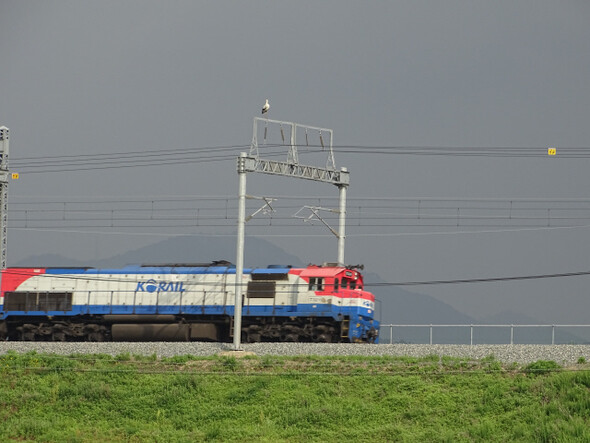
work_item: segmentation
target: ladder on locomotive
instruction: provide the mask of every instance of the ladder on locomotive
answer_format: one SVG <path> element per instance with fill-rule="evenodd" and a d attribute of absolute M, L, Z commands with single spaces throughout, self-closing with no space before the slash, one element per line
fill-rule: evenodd
<path fill-rule="evenodd" d="M 348 318 L 346 318 L 342 320 L 341 325 L 341 338 L 348 338 L 350 329 L 350 319 Z"/>

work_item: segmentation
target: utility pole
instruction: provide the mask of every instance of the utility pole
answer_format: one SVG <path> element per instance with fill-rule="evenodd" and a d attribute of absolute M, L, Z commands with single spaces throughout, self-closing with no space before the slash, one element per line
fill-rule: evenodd
<path fill-rule="evenodd" d="M 8 170 L 9 148 L 9 129 L 4 126 L 0 126 L 0 269 L 5 269 L 7 265 L 7 204 L 8 182 Z"/>
<path fill-rule="evenodd" d="M 346 191 L 349 184 L 349 171 L 345 168 L 336 171 L 333 150 L 333 130 L 315 127 L 288 122 L 254 117 L 253 136 L 249 154 L 242 152 L 237 160 L 237 167 L 239 180 L 238 201 L 238 223 L 234 314 L 234 350 L 240 351 L 243 297 L 246 288 L 243 283 L 244 242 L 246 221 L 245 212 L 246 188 L 246 173 L 255 172 L 294 178 L 298 178 L 333 184 L 339 188 L 339 212 L 338 251 L 337 260 L 339 264 L 344 264 L 345 227 L 346 207 Z M 308 132 L 319 133 L 319 139 L 322 150 L 326 149 L 322 134 L 327 134 L 329 138 L 329 143 L 326 167 L 307 166 L 299 164 L 296 136 L 298 130 L 305 130 L 305 139 L 308 146 Z M 289 148 L 286 162 L 271 160 L 267 160 L 260 158 L 258 146 L 258 124 L 264 124 L 264 141 L 267 139 L 269 124 L 280 127 L 281 139 L 284 145 L 286 140 L 284 127 L 290 129 Z"/>
<path fill-rule="evenodd" d="M 245 164 L 247 159 L 245 153 L 241 153 L 238 159 L 238 173 L 239 181 L 238 204 L 238 221 L 236 266 L 235 287 L 234 320 L 234 326 L 233 330 L 234 336 L 234 350 L 240 350 L 242 316 L 243 294 L 243 273 L 244 251 L 245 225 L 246 224 L 245 215 L 246 183 L 246 168 Z"/>

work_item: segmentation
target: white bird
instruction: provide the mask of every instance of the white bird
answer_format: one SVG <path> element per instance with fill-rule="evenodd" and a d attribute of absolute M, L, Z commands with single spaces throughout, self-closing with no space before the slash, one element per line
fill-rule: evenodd
<path fill-rule="evenodd" d="M 263 107 L 262 108 L 262 114 L 264 114 L 269 111 L 270 106 L 267 98 L 266 101 Z"/>

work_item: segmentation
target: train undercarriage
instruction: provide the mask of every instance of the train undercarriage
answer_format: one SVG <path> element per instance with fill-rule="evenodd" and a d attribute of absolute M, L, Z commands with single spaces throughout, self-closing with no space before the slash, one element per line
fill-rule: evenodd
<path fill-rule="evenodd" d="M 30 317 L 14 317 L 0 323 L 0 339 L 15 341 L 51 341 L 64 342 L 68 341 L 87 342 L 124 341 L 202 341 L 231 342 L 233 338 L 233 318 L 229 316 L 196 317 L 171 315 L 104 315 L 102 316 L 88 316 L 40 317 L 34 323 Z M 242 343 L 271 342 L 295 342 L 340 343 L 350 342 L 349 335 L 349 319 L 345 317 L 339 321 L 329 317 L 309 317 L 305 318 L 287 317 L 259 317 L 243 316 L 242 321 Z M 377 331 L 368 331 L 358 342 L 374 342 Z"/>

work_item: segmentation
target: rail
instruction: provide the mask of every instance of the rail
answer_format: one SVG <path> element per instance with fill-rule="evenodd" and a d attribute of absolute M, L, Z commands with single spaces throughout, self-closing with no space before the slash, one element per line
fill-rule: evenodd
<path fill-rule="evenodd" d="M 429 334 L 428 339 L 428 344 L 458 344 L 457 341 L 461 341 L 461 337 L 455 336 L 453 340 L 439 341 L 434 341 L 434 331 L 440 328 L 452 328 L 465 329 L 469 328 L 469 345 L 480 344 L 492 344 L 488 342 L 478 339 L 476 344 L 474 341 L 474 332 L 481 329 L 494 328 L 510 329 L 509 345 L 515 344 L 515 329 L 525 328 L 550 329 L 551 333 L 551 345 L 556 345 L 556 333 L 558 329 L 564 330 L 568 343 L 580 341 L 582 343 L 590 343 L 590 338 L 582 338 L 565 331 L 566 329 L 581 328 L 590 332 L 590 324 L 529 324 L 525 325 L 519 324 L 381 324 L 380 342 L 385 343 L 408 342 L 403 339 L 402 333 L 394 337 L 394 329 L 415 328 L 424 329 L 428 329 Z M 527 339 L 530 341 L 519 341 L 519 344 L 530 344 L 531 340 L 537 344 L 537 340 L 533 340 Z M 384 331 L 389 329 L 389 341 L 383 340 L 386 339 Z M 413 340 L 420 339 L 415 333 Z M 492 338 L 488 333 L 488 339 Z"/>

